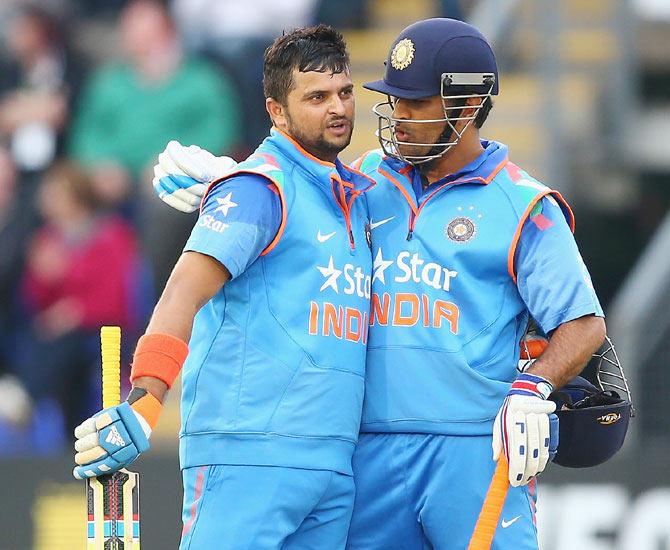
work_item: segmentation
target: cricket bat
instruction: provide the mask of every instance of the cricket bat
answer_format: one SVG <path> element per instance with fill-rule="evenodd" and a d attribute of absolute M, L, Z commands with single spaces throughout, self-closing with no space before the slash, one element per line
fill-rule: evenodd
<path fill-rule="evenodd" d="M 508 460 L 503 452 L 499 458 L 488 490 L 468 546 L 468 550 L 489 550 L 491 546 L 500 517 L 502 512 L 509 487 L 508 474 Z"/>
<path fill-rule="evenodd" d="M 87 515 L 87 543 L 86 550 L 140 550 L 139 498 L 139 474 L 123 469 L 112 474 L 86 479 Z M 120 327 L 105 326 L 101 328 L 102 380 L 103 409 L 120 404 L 120 348 L 121 334 Z"/>

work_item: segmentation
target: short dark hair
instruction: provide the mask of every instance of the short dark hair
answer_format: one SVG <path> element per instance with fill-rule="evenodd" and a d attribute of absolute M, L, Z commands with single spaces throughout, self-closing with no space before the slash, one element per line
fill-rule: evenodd
<path fill-rule="evenodd" d="M 293 69 L 297 69 L 301 72 L 315 71 L 322 72 L 328 71 L 334 74 L 349 71 L 349 56 L 343 36 L 336 29 L 324 24 L 320 24 L 316 26 L 299 28 L 277 38 L 266 50 L 264 55 L 263 84 L 264 93 L 266 98 L 272 98 L 284 105 L 288 95 L 294 83 L 292 77 Z"/>

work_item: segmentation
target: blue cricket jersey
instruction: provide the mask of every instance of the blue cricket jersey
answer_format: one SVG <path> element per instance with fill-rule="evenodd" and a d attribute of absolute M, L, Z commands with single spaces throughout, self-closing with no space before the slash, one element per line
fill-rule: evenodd
<path fill-rule="evenodd" d="M 375 181 L 340 164 L 320 161 L 300 148 L 290 137 L 275 129 L 249 158 L 208 191 L 197 227 L 187 248 L 218 258 L 235 275 L 196 315 L 183 375 L 180 444 L 181 468 L 215 464 L 240 464 L 330 470 L 350 475 L 352 455 L 359 430 L 364 387 L 365 350 L 368 334 L 371 264 L 367 227 L 368 212 L 364 193 Z M 245 225 L 241 204 L 245 199 L 234 181 L 243 175 L 264 179 L 278 191 L 281 204 L 281 225 L 266 248 L 257 256 L 260 241 L 255 231 L 268 232 L 269 223 Z M 251 250 L 238 250 L 250 243 Z"/>
<path fill-rule="evenodd" d="M 423 193 L 419 174 L 411 167 L 372 150 L 358 163 L 362 171 L 378 180 L 379 185 L 368 194 L 373 257 L 371 321 L 367 360 L 366 391 L 361 432 L 393 432 L 480 435 L 492 434 L 492 423 L 516 374 L 520 342 L 531 314 L 547 332 L 564 322 L 589 314 L 603 314 L 571 233 L 572 213 L 558 193 L 546 187 L 509 161 L 505 145 L 483 141 L 484 153 L 459 172 L 435 183 Z"/>

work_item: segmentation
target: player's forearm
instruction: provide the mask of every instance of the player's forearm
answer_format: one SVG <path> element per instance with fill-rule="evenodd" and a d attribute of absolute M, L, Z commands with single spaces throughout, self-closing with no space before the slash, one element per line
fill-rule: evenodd
<path fill-rule="evenodd" d="M 131 377 L 134 386 L 145 389 L 162 402 L 167 391 L 178 375 L 186 358 L 195 316 L 202 306 L 213 297 L 230 277 L 228 270 L 211 257 L 198 253 L 186 252 L 178 261 L 156 306 L 144 336 L 140 340 L 136 349 Z"/>
<path fill-rule="evenodd" d="M 197 304 L 187 304 L 174 298 L 174 293 L 164 292 L 155 309 L 148 326 L 145 334 L 160 334 L 173 336 L 186 343 L 190 340 L 194 318 L 201 305 Z M 151 376 L 141 376 L 133 380 L 133 387 L 138 387 L 146 390 L 153 395 L 162 403 L 168 390 L 168 384 L 161 379 Z"/>
<path fill-rule="evenodd" d="M 590 315 L 573 320 L 559 326 L 554 332 L 545 351 L 534 363 L 528 372 L 545 378 L 557 389 L 563 386 L 582 371 L 592 355 L 600 346 L 605 338 L 606 332 L 605 323 L 603 318 Z"/>

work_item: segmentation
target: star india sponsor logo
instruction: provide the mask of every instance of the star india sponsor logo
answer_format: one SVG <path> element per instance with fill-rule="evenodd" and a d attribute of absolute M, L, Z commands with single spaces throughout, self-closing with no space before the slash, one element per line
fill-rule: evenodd
<path fill-rule="evenodd" d="M 365 274 L 362 268 L 349 263 L 344 264 L 340 269 L 336 266 L 332 254 L 326 266 L 317 266 L 317 269 L 325 279 L 320 288 L 321 293 L 327 289 L 333 290 L 336 294 L 343 293 L 349 295 L 354 295 L 369 299 L 371 286 L 371 275 Z"/>
<path fill-rule="evenodd" d="M 223 213 L 224 217 L 227 217 L 229 210 L 238 206 L 238 204 L 232 201 L 232 191 L 223 198 L 216 198 L 217 204 L 218 205 L 214 211 L 214 214 L 221 212 Z"/>
<path fill-rule="evenodd" d="M 229 225 L 211 215 L 208 214 L 201 217 L 199 223 L 200 226 L 215 232 L 222 233 L 229 227 Z"/>
<path fill-rule="evenodd" d="M 386 285 L 386 270 L 394 264 L 400 272 L 393 279 L 396 283 L 421 282 L 437 290 L 449 291 L 452 279 L 456 277 L 459 273 L 434 262 L 426 262 L 417 251 L 412 254 L 407 251 L 400 252 L 394 260 L 384 259 L 382 248 L 379 247 L 374 258 L 372 282 L 377 281 Z"/>

